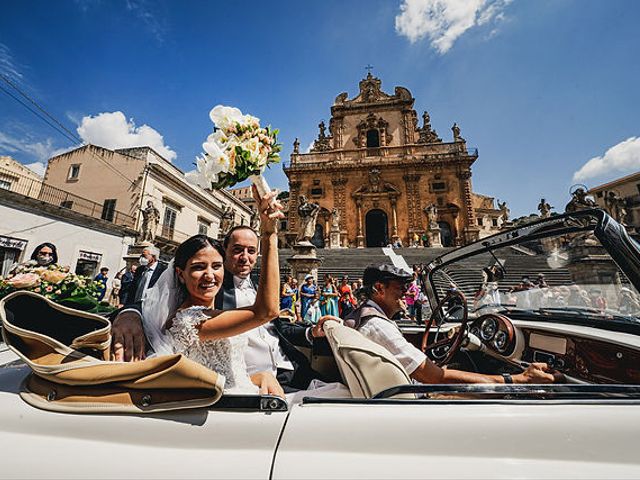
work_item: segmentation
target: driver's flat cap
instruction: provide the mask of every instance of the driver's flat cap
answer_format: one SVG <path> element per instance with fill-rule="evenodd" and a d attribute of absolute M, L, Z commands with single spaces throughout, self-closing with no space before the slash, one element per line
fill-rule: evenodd
<path fill-rule="evenodd" d="M 363 284 L 366 286 L 370 286 L 379 281 L 396 280 L 404 283 L 413 280 L 413 274 L 390 264 L 373 264 L 366 267 L 363 276 Z"/>

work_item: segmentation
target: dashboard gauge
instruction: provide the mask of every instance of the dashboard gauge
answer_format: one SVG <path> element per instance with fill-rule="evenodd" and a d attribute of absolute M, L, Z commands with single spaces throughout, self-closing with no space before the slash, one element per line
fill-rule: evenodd
<path fill-rule="evenodd" d="M 473 326 L 470 331 L 470 333 L 476 336 L 476 337 L 480 337 L 480 328 L 477 326 Z"/>
<path fill-rule="evenodd" d="M 498 328 L 498 323 L 496 319 L 492 318 L 488 318 L 484 320 L 481 326 L 481 337 L 484 341 L 488 341 L 492 340 L 495 335 Z"/>
<path fill-rule="evenodd" d="M 495 347 L 498 351 L 502 353 L 502 352 L 506 351 L 508 344 L 508 336 L 506 332 L 501 330 L 495 334 L 494 342 L 493 340 L 493 342 Z"/>

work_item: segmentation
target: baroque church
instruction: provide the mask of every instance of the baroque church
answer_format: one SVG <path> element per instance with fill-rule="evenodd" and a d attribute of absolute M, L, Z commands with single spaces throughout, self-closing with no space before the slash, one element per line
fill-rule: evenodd
<path fill-rule="evenodd" d="M 381 87 L 381 80 L 370 74 L 359 83 L 359 94 L 350 100 L 345 92 L 337 96 L 332 107 L 328 131 L 324 122 L 320 123 L 318 136 L 308 154 L 301 153 L 296 139 L 290 163 L 283 168 L 289 180 L 290 190 L 287 227 L 287 243 L 294 244 L 299 226 L 298 207 L 302 197 L 321 206 L 313 242 L 318 247 L 328 246 L 330 228 L 339 229 L 341 247 L 378 247 L 399 241 L 405 246 L 414 245 L 435 246 L 432 241 L 426 241 L 430 230 L 439 232 L 441 246 L 460 246 L 496 232 L 507 219 L 506 204 L 501 211 L 495 208 L 493 198 L 473 193 L 471 181 L 471 167 L 478 157 L 477 150 L 470 150 L 455 123 L 452 128 L 452 141 L 444 141 L 431 126 L 429 114 L 424 111 L 420 127 L 411 92 L 403 87 L 396 87 L 393 94 L 385 93 Z"/>

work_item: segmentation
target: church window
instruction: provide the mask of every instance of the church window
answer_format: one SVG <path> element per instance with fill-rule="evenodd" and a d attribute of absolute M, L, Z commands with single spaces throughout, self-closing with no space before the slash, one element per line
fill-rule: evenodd
<path fill-rule="evenodd" d="M 368 130 L 366 134 L 367 140 L 366 144 L 367 148 L 375 148 L 380 147 L 380 134 L 378 130 L 376 129 L 370 129 L 372 130 Z"/>
<path fill-rule="evenodd" d="M 322 196 L 323 194 L 323 188 L 321 187 L 315 187 L 310 190 L 311 196 L 317 197 L 318 196 Z"/>
<path fill-rule="evenodd" d="M 446 190 L 446 183 L 444 182 L 434 182 L 431 184 L 432 190 L 432 191 L 437 192 L 447 191 Z"/>
<path fill-rule="evenodd" d="M 107 221 L 112 222 L 114 218 L 116 202 L 116 199 L 106 199 L 103 204 L 101 216 L 102 219 Z"/>
<path fill-rule="evenodd" d="M 314 179 L 313 181 L 313 185 L 320 185 L 320 180 L 318 179 Z"/>

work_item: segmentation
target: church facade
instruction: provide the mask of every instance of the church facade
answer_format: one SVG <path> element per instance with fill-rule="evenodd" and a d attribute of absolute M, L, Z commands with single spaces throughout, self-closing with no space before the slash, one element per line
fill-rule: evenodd
<path fill-rule="evenodd" d="M 477 150 L 469 150 L 457 124 L 452 126 L 453 141 L 443 141 L 431 126 L 429 114 L 424 112 L 421 123 L 413 106 L 415 100 L 407 88 L 397 87 L 392 95 L 381 89 L 381 80 L 369 74 L 359 84 L 359 94 L 350 100 L 345 92 L 337 96 L 332 107 L 328 130 L 322 121 L 319 126 L 319 133 L 309 153 L 300 153 L 297 140 L 289 164 L 284 167 L 290 187 L 287 242 L 295 243 L 300 221 L 297 206 L 305 200 L 319 204 L 321 208 L 313 242 L 317 246 L 328 246 L 330 230 L 339 228 L 341 247 L 377 247 L 400 241 L 405 246 L 425 243 L 430 230 L 439 230 L 442 246 L 462 245 L 499 230 L 504 218 L 493 205 L 493 198 L 473 194 L 471 179 L 471 167 L 478 157 Z"/>

